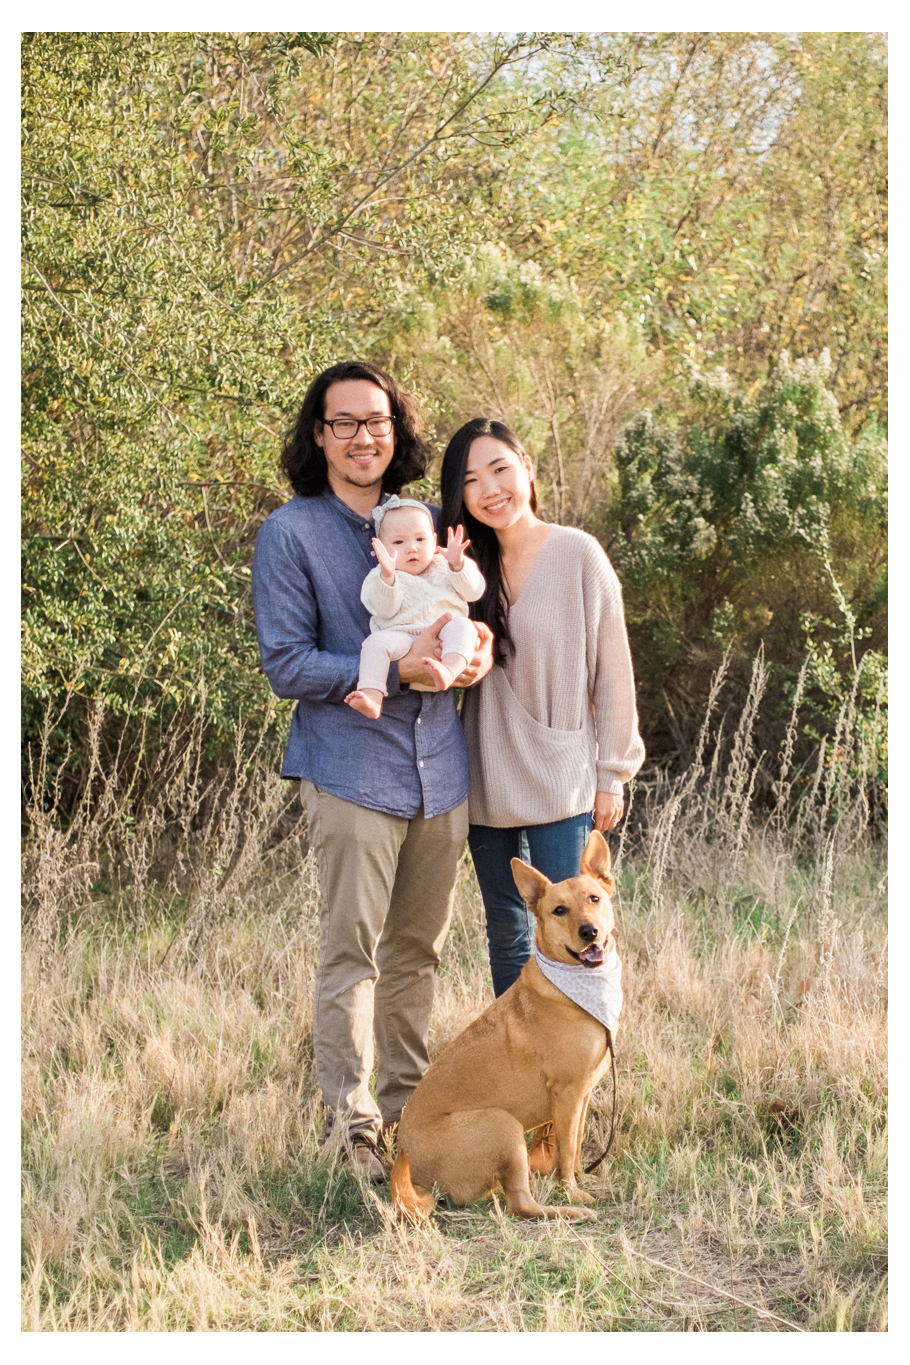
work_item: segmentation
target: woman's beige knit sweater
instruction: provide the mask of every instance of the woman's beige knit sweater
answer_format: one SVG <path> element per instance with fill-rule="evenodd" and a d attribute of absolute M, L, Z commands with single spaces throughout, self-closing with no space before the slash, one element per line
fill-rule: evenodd
<path fill-rule="evenodd" d="M 470 823 L 499 827 L 548 823 L 592 811 L 596 789 L 618 794 L 642 764 L 645 750 L 639 734 L 632 665 L 624 619 L 620 584 L 606 554 L 593 537 L 575 528 L 552 526 L 517 601 L 509 609 L 509 625 L 516 653 L 465 694 L 463 716 L 471 769 Z"/>

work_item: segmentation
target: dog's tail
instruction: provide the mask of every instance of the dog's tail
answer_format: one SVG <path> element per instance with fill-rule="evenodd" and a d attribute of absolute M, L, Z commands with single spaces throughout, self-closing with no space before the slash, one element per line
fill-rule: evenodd
<path fill-rule="evenodd" d="M 391 1191 L 393 1203 L 412 1224 L 416 1225 L 431 1213 L 435 1205 L 435 1199 L 432 1192 L 419 1186 L 415 1188 L 412 1182 L 408 1158 L 404 1151 L 399 1151 L 391 1173 Z"/>

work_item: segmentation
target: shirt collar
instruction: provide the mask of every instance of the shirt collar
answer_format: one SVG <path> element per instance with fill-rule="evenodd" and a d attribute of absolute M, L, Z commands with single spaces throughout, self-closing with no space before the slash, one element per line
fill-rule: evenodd
<path fill-rule="evenodd" d="M 372 524 L 372 515 L 364 516 L 350 507 L 333 492 L 330 487 L 326 487 L 320 496 L 335 510 L 340 513 L 348 520 L 359 527 L 367 523 Z M 384 491 L 380 497 L 378 505 L 383 505 L 388 499 L 390 495 Z"/>

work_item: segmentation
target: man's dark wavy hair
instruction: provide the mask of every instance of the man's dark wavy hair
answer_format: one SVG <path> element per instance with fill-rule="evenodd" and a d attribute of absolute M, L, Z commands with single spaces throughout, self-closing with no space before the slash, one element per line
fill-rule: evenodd
<path fill-rule="evenodd" d="M 345 360 L 320 373 L 311 383 L 294 424 L 286 435 L 280 465 L 295 492 L 302 496 L 317 496 L 329 486 L 326 457 L 314 439 L 314 424 L 324 418 L 325 393 L 332 384 L 349 380 L 365 380 L 376 385 L 388 395 L 392 414 L 395 418 L 395 448 L 393 457 L 383 476 L 381 489 L 388 494 L 397 494 L 407 484 L 425 473 L 428 451 L 422 435 L 420 414 L 416 402 L 390 375 L 369 362 Z"/>
<path fill-rule="evenodd" d="M 508 606 L 502 572 L 499 544 L 494 530 L 476 520 L 466 509 L 464 503 L 464 482 L 471 445 L 478 437 L 489 436 L 501 442 L 522 458 L 528 453 L 518 437 L 506 424 L 494 419 L 476 418 L 464 424 L 451 438 L 444 455 L 440 474 L 441 494 L 441 510 L 438 536 L 440 544 L 446 543 L 448 529 L 461 526 L 472 544 L 471 551 L 486 582 L 484 594 L 471 607 L 471 618 L 482 621 L 490 627 L 494 636 L 494 659 L 497 664 L 505 663 L 508 655 L 514 655 L 515 647 L 508 626 Z M 530 506 L 533 513 L 539 511 L 536 490 L 532 478 Z"/>

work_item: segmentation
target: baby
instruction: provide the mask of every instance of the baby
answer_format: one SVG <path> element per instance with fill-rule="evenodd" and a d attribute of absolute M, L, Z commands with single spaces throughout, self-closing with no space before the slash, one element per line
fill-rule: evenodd
<path fill-rule="evenodd" d="M 449 529 L 447 549 L 439 551 L 430 512 L 423 503 L 393 496 L 372 512 L 377 534 L 372 543 L 379 564 L 366 576 L 360 598 L 371 613 L 370 635 L 362 645 L 358 687 L 344 701 L 366 717 L 380 717 L 390 661 L 402 658 L 410 649 L 415 637 L 447 610 L 454 616 L 439 632 L 443 650 L 441 661 L 425 657 L 424 662 L 440 690 L 449 689 L 475 651 L 478 634 L 468 618 L 467 603 L 481 598 L 486 582 L 474 562 L 463 555 L 470 542 L 464 540 L 463 528 Z M 420 684 L 410 684 L 418 690 L 433 690 Z"/>

